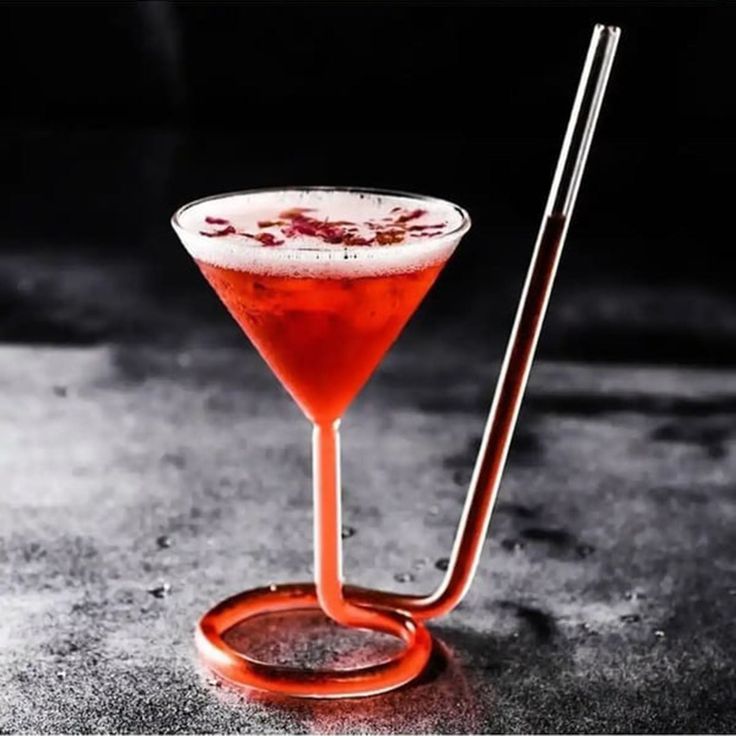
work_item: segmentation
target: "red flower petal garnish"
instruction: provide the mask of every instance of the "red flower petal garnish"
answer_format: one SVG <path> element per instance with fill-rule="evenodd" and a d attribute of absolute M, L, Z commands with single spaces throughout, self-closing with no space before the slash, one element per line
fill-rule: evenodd
<path fill-rule="evenodd" d="M 287 237 L 291 237 L 298 235 L 316 236 L 318 233 L 319 225 L 319 221 L 303 216 L 294 216 L 289 227 L 283 229 L 282 231 Z"/>
<path fill-rule="evenodd" d="M 319 230 L 319 235 L 327 242 L 333 244 L 339 244 L 344 240 L 346 233 L 341 227 L 330 224 L 324 224 Z"/>
<path fill-rule="evenodd" d="M 398 229 L 391 229 L 383 231 L 377 232 L 376 237 L 377 242 L 381 245 L 395 244 L 401 242 L 405 236 L 405 231 Z"/>
<path fill-rule="evenodd" d="M 221 237 L 232 234 L 236 234 L 236 229 L 232 225 L 228 225 L 228 226 L 222 229 L 211 232 L 203 231 L 199 231 L 201 235 L 208 237 Z"/>
<path fill-rule="evenodd" d="M 416 219 L 426 214 L 426 210 L 420 209 L 415 209 L 396 218 L 396 223 L 404 223 L 414 219 Z"/>
<path fill-rule="evenodd" d="M 446 223 L 440 223 L 442 224 L 422 225 L 413 225 L 406 228 L 407 230 L 412 231 L 421 231 L 433 229 L 440 229 L 444 227 Z"/>
<path fill-rule="evenodd" d="M 447 224 L 408 225 L 409 222 L 425 215 L 427 211 L 422 209 L 409 210 L 398 206 L 391 209 L 391 215 L 380 219 L 368 220 L 359 224 L 345 220 L 320 219 L 307 214 L 316 211 L 312 208 L 296 207 L 285 210 L 278 215 L 278 219 L 257 221 L 260 229 L 279 227 L 284 238 L 313 237 L 331 245 L 366 246 L 374 244 L 387 245 L 404 242 L 409 232 L 415 237 L 432 237 Z M 281 245 L 285 242 L 272 233 L 266 232 L 253 233 L 239 232 L 238 234 L 260 242 L 263 246 L 270 247 Z M 204 218 L 208 224 L 226 225 L 222 229 L 211 232 L 201 231 L 206 237 L 218 237 L 236 233 L 235 229 L 226 219 L 213 217 Z M 366 237 L 361 234 L 362 228 L 367 228 L 374 234 Z"/>
<path fill-rule="evenodd" d="M 344 241 L 345 245 L 354 246 L 366 246 L 370 245 L 374 242 L 374 238 L 368 239 L 360 236 L 348 235 Z"/>
<path fill-rule="evenodd" d="M 276 238 L 272 233 L 259 233 L 249 237 L 252 237 L 259 241 L 263 246 L 272 247 L 281 245 L 285 242 Z"/>
<path fill-rule="evenodd" d="M 293 219 L 301 216 L 305 213 L 315 211 L 313 208 L 307 208 L 295 207 L 284 211 L 279 214 L 279 218 L 284 219 Z"/>
<path fill-rule="evenodd" d="M 320 220 L 300 214 L 292 216 L 290 226 L 282 229 L 282 233 L 287 237 L 293 237 L 300 235 L 315 237 L 319 238 L 330 244 L 338 244 L 343 242 L 347 234 L 346 230 L 337 223 Z"/>

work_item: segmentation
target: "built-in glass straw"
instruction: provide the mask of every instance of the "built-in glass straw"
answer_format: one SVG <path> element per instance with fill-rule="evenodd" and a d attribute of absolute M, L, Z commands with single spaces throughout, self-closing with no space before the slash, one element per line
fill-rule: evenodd
<path fill-rule="evenodd" d="M 594 28 L 544 214 L 496 387 L 446 575 L 438 589 L 427 597 L 403 596 L 387 593 L 380 596 L 382 601 L 409 613 L 416 619 L 429 619 L 448 613 L 462 600 L 472 581 L 482 550 L 516 423 L 570 220 L 601 107 L 620 35 L 620 28 L 598 24 Z M 375 603 L 377 594 L 371 593 L 370 597 Z"/>

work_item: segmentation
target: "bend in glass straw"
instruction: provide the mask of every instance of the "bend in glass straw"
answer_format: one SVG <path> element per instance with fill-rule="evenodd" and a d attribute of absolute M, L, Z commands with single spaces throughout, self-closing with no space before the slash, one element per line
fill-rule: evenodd
<path fill-rule="evenodd" d="M 499 376 L 463 511 L 454 542 L 448 570 L 443 581 L 436 591 L 427 596 L 410 596 L 348 587 L 349 597 L 357 603 L 390 606 L 409 613 L 418 621 L 448 614 L 462 599 L 470 586 L 477 567 L 496 498 L 556 272 L 600 110 L 620 35 L 619 27 L 599 25 L 594 28 L 542 221 Z"/>

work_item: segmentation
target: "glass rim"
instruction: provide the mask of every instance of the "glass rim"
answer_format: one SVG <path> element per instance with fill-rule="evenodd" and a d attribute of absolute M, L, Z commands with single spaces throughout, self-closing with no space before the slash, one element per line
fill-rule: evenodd
<path fill-rule="evenodd" d="M 439 233 L 435 236 L 424 238 L 422 243 L 429 243 L 453 237 L 461 237 L 470 229 L 472 222 L 469 213 L 462 207 L 448 200 L 430 195 L 391 189 L 356 186 L 326 185 L 290 185 L 284 186 L 262 187 L 224 192 L 195 199 L 188 202 L 177 208 L 170 219 L 171 225 L 175 230 L 196 235 L 197 231 L 187 228 L 181 223 L 180 218 L 185 212 L 194 207 L 208 202 L 232 197 L 281 192 L 308 192 L 313 191 L 367 194 L 415 200 L 419 202 L 433 203 L 439 206 L 444 206 L 455 211 L 461 218 L 460 223 L 450 231 Z M 290 250 L 309 251 L 318 249 L 306 247 L 296 248 L 287 246 L 278 250 Z M 413 243 L 402 243 L 390 247 L 405 247 L 413 245 Z"/>

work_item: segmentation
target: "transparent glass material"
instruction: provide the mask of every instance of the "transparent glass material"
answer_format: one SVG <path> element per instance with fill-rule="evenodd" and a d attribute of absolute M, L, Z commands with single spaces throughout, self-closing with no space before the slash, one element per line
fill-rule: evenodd
<path fill-rule="evenodd" d="M 293 370 L 287 356 L 271 351 L 248 323 L 240 323 L 312 423 L 315 582 L 277 585 L 244 592 L 222 601 L 203 616 L 196 630 L 196 645 L 209 668 L 232 683 L 293 696 L 310 697 L 351 697 L 378 694 L 410 682 L 424 670 L 432 650 L 432 639 L 423 622 L 450 612 L 461 600 L 471 584 L 485 538 L 581 178 L 620 33 L 618 28 L 595 26 L 553 182 L 492 403 L 446 574 L 438 589 L 423 597 L 346 586 L 342 573 L 339 423 L 341 414 L 368 377 L 433 282 L 442 265 L 471 224 L 464 210 L 444 202 L 459 216 L 458 226 L 436 237 L 447 245 L 437 269 L 401 309 L 396 322 L 364 361 L 354 364 L 355 380 L 347 380 L 334 397 L 323 401 L 313 385 Z M 317 608 L 339 624 L 382 632 L 401 639 L 404 648 L 390 660 L 352 670 L 308 670 L 260 662 L 229 646 L 224 635 L 241 621 L 260 614 Z M 190 207 L 219 198 L 210 198 L 183 206 L 171 219 L 175 230 L 188 249 L 193 235 L 182 223 L 182 216 Z M 440 200 L 393 192 L 381 192 L 386 196 L 430 203 Z M 226 299 L 216 281 L 202 269 L 237 320 L 237 307 Z M 245 281 L 227 284 L 229 292 L 249 287 Z M 299 259 L 324 258 L 316 252 L 299 254 Z M 330 289 L 330 285 L 314 281 L 311 290 Z M 374 194 L 371 190 L 330 190 Z M 339 339 L 349 339 L 349 325 Z"/>

